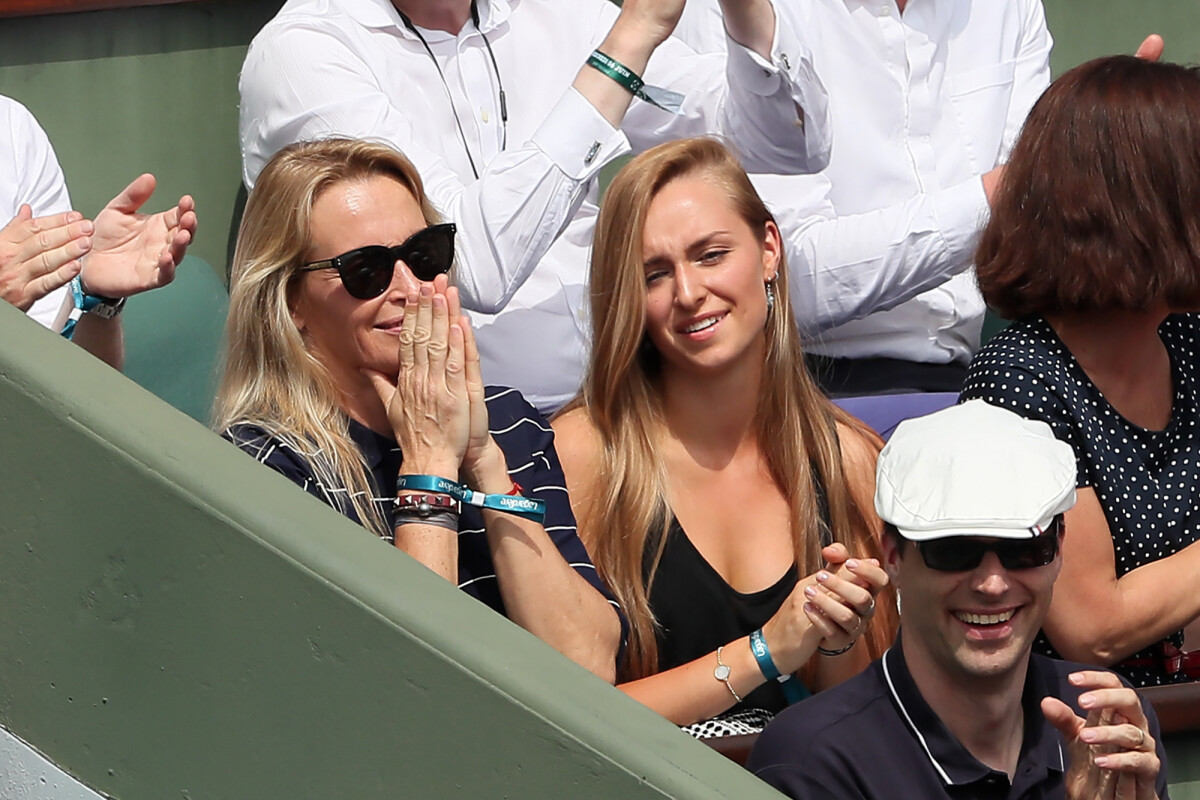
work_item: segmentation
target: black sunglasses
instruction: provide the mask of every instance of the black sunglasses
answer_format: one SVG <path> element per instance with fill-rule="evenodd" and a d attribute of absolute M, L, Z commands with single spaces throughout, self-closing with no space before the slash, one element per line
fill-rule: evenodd
<path fill-rule="evenodd" d="M 454 257 L 454 238 L 457 228 L 452 222 L 427 227 L 413 234 L 402 244 L 392 247 L 374 245 L 357 248 L 330 259 L 303 264 L 298 270 L 304 272 L 325 269 L 336 269 L 347 292 L 353 297 L 364 300 L 379 297 L 391 283 L 396 261 L 403 261 L 418 280 L 427 282 L 450 270 Z"/>
<path fill-rule="evenodd" d="M 972 570 L 979 566 L 987 552 L 994 552 L 1005 570 L 1022 570 L 1044 566 L 1054 561 L 1059 549 L 1059 525 L 1055 522 L 1041 535 L 1027 539 L 1007 539 L 960 537 L 951 537 L 915 543 L 927 567 L 933 570 L 948 572 L 958 572 Z"/>

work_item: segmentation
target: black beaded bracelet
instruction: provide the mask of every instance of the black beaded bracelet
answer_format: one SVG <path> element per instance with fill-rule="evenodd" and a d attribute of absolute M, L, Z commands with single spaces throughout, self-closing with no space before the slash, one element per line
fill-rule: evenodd
<path fill-rule="evenodd" d="M 826 656 L 836 656 L 844 654 L 852 648 L 857 640 L 854 640 L 842 648 L 835 650 L 829 650 L 819 645 L 817 649 L 820 654 Z"/>

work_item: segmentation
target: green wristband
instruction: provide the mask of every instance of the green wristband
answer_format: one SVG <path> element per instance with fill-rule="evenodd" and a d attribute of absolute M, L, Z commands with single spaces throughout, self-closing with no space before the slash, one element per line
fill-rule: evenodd
<path fill-rule="evenodd" d="M 595 50 L 588 58 L 587 65 L 606 75 L 630 92 L 634 96 L 670 113 L 679 114 L 685 95 L 658 87 L 646 85 L 641 77 L 624 65 L 599 50 Z"/>

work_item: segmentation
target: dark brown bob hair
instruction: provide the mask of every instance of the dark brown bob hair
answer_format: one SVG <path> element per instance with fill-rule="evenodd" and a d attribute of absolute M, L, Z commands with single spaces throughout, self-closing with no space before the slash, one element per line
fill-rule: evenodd
<path fill-rule="evenodd" d="M 1145 311 L 1165 303 L 1172 311 L 1200 309 L 1200 74 L 1195 67 L 1149 61 L 1130 56 L 1113 56 L 1090 61 L 1060 76 L 1036 103 L 1013 150 L 990 219 L 982 235 L 975 262 L 980 289 L 989 306 L 1008 319 L 1067 312 Z"/>

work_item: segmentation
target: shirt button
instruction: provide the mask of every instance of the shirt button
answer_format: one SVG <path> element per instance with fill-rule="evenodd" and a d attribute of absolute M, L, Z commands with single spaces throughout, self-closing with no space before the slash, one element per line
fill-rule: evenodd
<path fill-rule="evenodd" d="M 890 16 L 891 11 L 889 7 L 885 5 L 880 12 L 880 16 L 886 17 Z"/>
<path fill-rule="evenodd" d="M 485 124 L 489 122 L 489 114 L 485 109 L 481 114 L 482 120 Z"/>

